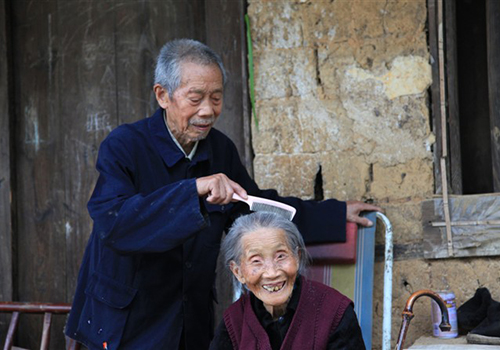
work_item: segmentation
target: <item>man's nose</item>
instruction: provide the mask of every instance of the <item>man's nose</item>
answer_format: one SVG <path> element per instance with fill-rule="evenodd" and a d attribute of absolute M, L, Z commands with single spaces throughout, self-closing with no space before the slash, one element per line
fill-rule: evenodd
<path fill-rule="evenodd" d="M 201 102 L 200 107 L 198 113 L 199 116 L 211 117 L 215 115 L 215 109 L 213 104 L 209 99 L 205 99 Z"/>

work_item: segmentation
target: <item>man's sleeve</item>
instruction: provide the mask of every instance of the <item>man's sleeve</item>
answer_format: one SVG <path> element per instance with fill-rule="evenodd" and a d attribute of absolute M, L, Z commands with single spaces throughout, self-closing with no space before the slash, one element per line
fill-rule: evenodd
<path fill-rule="evenodd" d="M 167 251 L 179 245 L 203 228 L 208 225 L 208 218 L 203 215 L 200 209 L 200 203 L 196 188 L 196 179 L 182 180 L 162 187 L 151 193 L 143 194 L 138 191 L 134 182 L 135 164 L 127 149 L 127 145 L 118 138 L 108 137 L 101 145 L 97 165 L 97 169 L 100 175 L 93 194 L 88 205 L 90 215 L 94 221 L 94 233 L 98 235 L 106 245 L 122 253 L 155 252 Z"/>

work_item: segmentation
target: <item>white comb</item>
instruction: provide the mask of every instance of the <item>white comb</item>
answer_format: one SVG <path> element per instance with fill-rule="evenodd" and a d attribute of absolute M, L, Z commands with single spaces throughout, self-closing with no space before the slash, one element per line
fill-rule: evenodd
<path fill-rule="evenodd" d="M 235 193 L 232 195 L 232 199 L 244 202 L 249 205 L 251 211 L 256 211 L 269 212 L 278 214 L 283 216 L 291 221 L 296 213 L 296 209 L 289 205 L 276 201 L 266 199 L 249 195 L 247 201 Z"/>

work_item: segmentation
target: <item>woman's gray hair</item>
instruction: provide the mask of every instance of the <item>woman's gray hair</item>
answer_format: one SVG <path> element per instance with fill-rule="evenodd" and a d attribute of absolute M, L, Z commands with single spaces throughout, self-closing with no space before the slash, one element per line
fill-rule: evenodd
<path fill-rule="evenodd" d="M 251 214 L 239 217 L 233 224 L 221 245 L 221 253 L 223 257 L 225 265 L 228 269 L 233 260 L 239 266 L 241 262 L 242 250 L 241 240 L 244 235 L 262 229 L 279 229 L 283 230 L 289 247 L 299 262 L 298 272 L 303 275 L 310 261 L 310 256 L 307 251 L 302 237 L 298 229 L 295 224 L 282 216 L 274 213 L 262 212 L 255 212 Z M 240 283 L 232 273 L 234 287 L 238 287 Z"/>
<path fill-rule="evenodd" d="M 157 58 L 155 72 L 155 84 L 159 84 L 167 90 L 170 98 L 172 98 L 174 93 L 181 84 L 181 63 L 188 62 L 199 64 L 205 66 L 215 65 L 219 67 L 223 80 L 223 85 L 225 85 L 227 79 L 226 72 L 221 59 L 219 55 L 214 52 L 210 47 L 200 42 L 189 39 L 178 39 L 166 43 L 162 48 Z"/>

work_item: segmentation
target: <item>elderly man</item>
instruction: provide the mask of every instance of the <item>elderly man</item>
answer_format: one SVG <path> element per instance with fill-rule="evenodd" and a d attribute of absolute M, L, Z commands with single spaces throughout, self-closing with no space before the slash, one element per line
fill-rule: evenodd
<path fill-rule="evenodd" d="M 249 207 L 231 200 L 234 193 L 246 199 L 248 194 L 280 200 L 297 208 L 298 213 L 294 221 L 305 235 L 307 242 L 344 241 L 346 217 L 364 224 L 358 216 L 360 210 L 378 210 L 378 208 L 359 202 L 344 203 L 332 199 L 319 203 L 279 197 L 274 190 L 260 190 L 241 164 L 234 144 L 224 135 L 212 128 L 222 109 L 224 86 L 226 75 L 221 59 L 210 48 L 196 41 L 183 39 L 167 43 L 160 52 L 156 66 L 154 92 L 160 107 L 151 117 L 115 128 L 101 144 L 97 164 L 99 178 L 87 208 L 94 223 L 81 267 L 72 309 L 66 328 L 66 334 L 93 349 L 176 349 L 199 350 L 208 348 L 214 329 L 213 312 L 215 269 L 222 234 L 235 217 Z"/>

